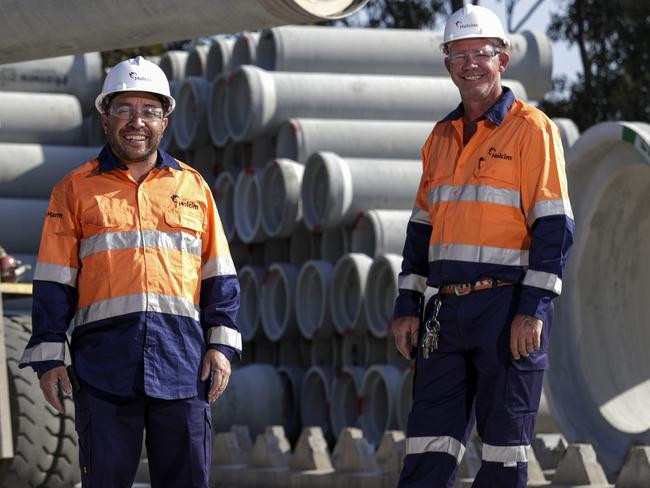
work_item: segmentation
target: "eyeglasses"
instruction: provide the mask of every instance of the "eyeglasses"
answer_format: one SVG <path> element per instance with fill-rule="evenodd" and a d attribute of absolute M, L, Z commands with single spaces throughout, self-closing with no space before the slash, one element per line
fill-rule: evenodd
<path fill-rule="evenodd" d="M 451 63 L 458 65 L 464 64 L 468 57 L 472 59 L 475 63 L 479 64 L 488 62 L 492 58 L 500 53 L 500 50 L 489 47 L 485 47 L 483 48 L 475 49 L 467 51 L 450 52 L 447 57 Z"/>
<path fill-rule="evenodd" d="M 121 104 L 117 105 L 111 105 L 109 109 L 109 115 L 113 116 L 121 120 L 132 120 L 137 113 L 141 121 L 152 123 L 162 120 L 164 116 L 163 110 L 161 108 L 153 106 L 145 106 L 139 109 L 138 108 L 128 104 Z"/>

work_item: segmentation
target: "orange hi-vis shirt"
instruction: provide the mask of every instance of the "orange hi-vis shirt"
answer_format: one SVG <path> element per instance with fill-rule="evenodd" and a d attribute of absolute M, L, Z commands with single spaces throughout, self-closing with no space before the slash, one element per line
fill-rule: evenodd
<path fill-rule="evenodd" d="M 21 361 L 21 366 L 32 365 L 41 373 L 53 366 L 63 364 L 65 332 L 71 333 L 74 365 L 82 381 L 107 392 L 127 396 L 140 393 L 164 399 L 185 398 L 197 395 L 202 358 L 207 347 L 221 350 L 229 356 L 242 351 L 241 336 L 234 319 L 239 305 L 239 287 L 228 245 L 210 189 L 197 171 L 160 151 L 157 164 L 139 185 L 126 167 L 116 161 L 109 147 L 105 146 L 98 158 L 87 162 L 69 174 L 53 189 L 45 221 L 34 279 L 33 334 Z"/>
<path fill-rule="evenodd" d="M 542 317 L 552 298 L 561 292 L 562 272 L 573 241 L 574 223 L 568 193 L 562 145 L 558 129 L 541 111 L 516 98 L 507 87 L 501 97 L 478 123 L 476 131 L 465 146 L 463 139 L 462 104 L 435 127 L 422 148 L 423 172 L 407 234 L 399 283 L 400 292 L 395 306 L 395 317 L 419 316 L 423 291 L 429 286 L 474 282 L 485 276 L 521 283 L 522 289 L 518 313 Z"/>

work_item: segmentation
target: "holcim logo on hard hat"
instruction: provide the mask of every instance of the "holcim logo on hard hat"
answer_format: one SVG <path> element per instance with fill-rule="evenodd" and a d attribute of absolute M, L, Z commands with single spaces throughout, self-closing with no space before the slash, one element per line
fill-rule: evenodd
<path fill-rule="evenodd" d="M 137 81 L 144 81 L 151 82 L 154 81 L 150 78 L 140 76 L 135 72 L 129 72 L 129 76 L 133 79 Z"/>
<path fill-rule="evenodd" d="M 477 28 L 479 27 L 478 24 L 474 23 L 470 24 L 463 24 L 462 21 L 458 20 L 455 24 L 457 28 L 461 29 L 472 28 Z"/>

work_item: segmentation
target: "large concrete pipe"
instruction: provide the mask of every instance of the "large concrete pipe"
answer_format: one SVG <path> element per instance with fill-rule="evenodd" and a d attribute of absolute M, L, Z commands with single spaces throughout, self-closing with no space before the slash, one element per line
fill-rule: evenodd
<path fill-rule="evenodd" d="M 386 337 L 389 324 L 392 319 L 394 303 L 398 292 L 397 278 L 401 269 L 402 257 L 396 254 L 387 254 L 375 258 L 368 273 L 364 306 L 368 326 L 370 331 L 375 337 L 382 338 Z"/>
<path fill-rule="evenodd" d="M 338 438 L 342 430 L 347 427 L 359 427 L 358 417 L 360 404 L 359 401 L 362 383 L 365 372 L 365 368 L 359 367 L 345 367 L 337 372 L 332 387 L 332 401 L 330 407 L 330 421 L 334 434 Z"/>
<path fill-rule="evenodd" d="M 286 158 L 305 164 L 311 154 L 321 151 L 329 151 L 337 153 L 342 157 L 417 159 L 421 157 L 421 148 L 435 124 L 434 122 L 421 122 L 417 121 L 326 119 L 293 118 L 282 123 L 277 136 L 276 151 L 277 157 Z"/>
<path fill-rule="evenodd" d="M 226 123 L 226 114 L 225 110 L 227 83 L 227 78 L 224 76 L 218 76 L 212 82 L 209 94 L 207 112 L 207 116 L 210 138 L 215 145 L 222 146 L 226 144 L 230 138 Z"/>
<path fill-rule="evenodd" d="M 101 152 L 99 147 L 41 145 L 33 144 L 13 144 L 5 143 L 0 145 L 0 196 L 5 197 L 49 199 L 52 187 L 69 172 L 86 161 L 94 158 Z M 38 225 L 42 224 L 44 212 L 38 218 Z M 17 227 L 22 229 L 24 225 Z"/>
<path fill-rule="evenodd" d="M 444 55 L 439 48 L 442 38 L 441 32 L 396 29 L 344 28 L 309 26 L 284 26 L 264 30 L 258 44 L 257 64 L 266 70 L 305 72 L 352 73 L 423 76 L 449 76 L 444 64 Z M 508 37 L 511 42 L 511 56 L 506 75 L 521 82 L 532 99 L 540 100 L 551 86 L 552 64 L 551 41 L 544 33 L 525 31 L 520 34 L 509 33 Z"/>
<path fill-rule="evenodd" d="M 300 408 L 300 400 L 302 385 L 304 378 L 305 372 L 302 368 L 289 366 L 279 366 L 277 370 L 283 385 L 283 403 L 285 407 L 283 424 L 288 438 L 293 444 L 298 439 L 301 430 L 302 424 Z"/>
<path fill-rule="evenodd" d="M 210 46 L 207 58 L 205 76 L 208 81 L 212 82 L 219 77 L 227 74 L 230 64 L 233 46 L 235 41 L 234 38 L 219 38 L 214 40 L 214 41 Z"/>
<path fill-rule="evenodd" d="M 262 294 L 262 286 L 265 271 L 263 267 L 246 265 L 241 268 L 238 272 L 238 278 L 241 290 L 241 302 L 237 317 L 237 323 L 239 327 L 243 341 L 252 341 L 262 336 L 264 333 L 261 326 L 260 301 Z"/>
<path fill-rule="evenodd" d="M 397 402 L 401 380 L 401 372 L 396 368 L 386 365 L 374 365 L 367 369 L 362 382 L 361 397 L 361 405 L 359 417 L 359 422 L 367 440 L 371 445 L 378 446 L 384 431 L 397 428 Z"/>
<path fill-rule="evenodd" d="M 285 412 L 291 408 L 291 404 L 286 404 L 282 379 L 275 367 L 269 365 L 253 364 L 233 370 L 228 386 L 218 401 L 212 404 L 213 432 L 220 432 L 229 431 L 232 426 L 236 424 L 247 425 L 251 434 L 255 436 L 263 431 L 267 425 L 283 425 L 285 420 Z M 261 410 L 259 405 L 265 405 Z"/>
<path fill-rule="evenodd" d="M 261 178 L 261 224 L 266 234 L 270 237 L 290 237 L 302 218 L 302 202 L 300 195 L 304 166 L 288 159 L 275 159 L 265 165 Z"/>
<path fill-rule="evenodd" d="M 262 242 L 269 239 L 261 225 L 261 204 L 260 171 L 253 170 L 252 168 L 247 168 L 240 172 L 235 185 L 234 216 L 237 233 L 242 241 L 247 243 Z"/>
<path fill-rule="evenodd" d="M 412 212 L 408 210 L 369 210 L 354 224 L 351 239 L 351 252 L 362 253 L 372 257 L 390 253 L 402 253 L 406 236 L 406 228 Z"/>
<path fill-rule="evenodd" d="M 350 248 L 351 228 L 347 226 L 336 226 L 338 227 L 327 228 L 322 231 L 321 236 L 321 258 L 334 264 L 344 255 L 348 253 Z"/>
<path fill-rule="evenodd" d="M 399 429 L 405 432 L 407 431 L 408 416 L 411 410 L 413 399 L 414 368 L 408 368 L 403 371 L 400 383 L 399 394 L 397 405 L 397 424 Z"/>
<path fill-rule="evenodd" d="M 384 362 L 401 370 L 407 369 L 410 365 L 410 361 L 405 358 L 397 349 L 392 331 L 389 331 L 387 335 L 386 339 L 382 339 L 383 348 L 384 356 Z"/>
<path fill-rule="evenodd" d="M 250 343 L 249 353 L 252 352 L 252 357 L 251 359 L 253 363 L 260 363 L 272 365 L 278 365 L 278 349 L 277 344 L 270 341 L 265 337 L 261 337 Z"/>
<path fill-rule="evenodd" d="M 172 112 L 168 117 L 168 123 L 166 128 L 163 133 L 163 136 L 160 143 L 160 149 L 172 154 L 179 150 L 178 146 L 177 146 L 174 134 L 174 128 L 176 116 L 176 112 Z M 180 88 L 180 82 L 174 81 L 170 81 L 169 85 L 170 87 L 170 94 L 175 98 L 177 97 L 179 86 Z"/>
<path fill-rule="evenodd" d="M 261 33 L 255 32 L 240 32 L 236 38 L 231 57 L 231 63 L 229 69 L 232 71 L 242 65 L 252 65 L 256 64 L 256 59 L 257 43 Z"/>
<path fill-rule="evenodd" d="M 207 143 L 188 153 L 188 159 L 186 162 L 199 171 L 208 184 L 212 186 L 217 176 L 219 163 L 222 158 L 222 148 L 217 148 L 210 143 Z"/>
<path fill-rule="evenodd" d="M 234 201 L 235 197 L 234 193 L 235 181 L 231 173 L 224 171 L 219 174 L 214 184 L 214 189 L 213 193 L 227 240 L 231 243 L 236 242 L 236 232 L 234 212 Z"/>
<path fill-rule="evenodd" d="M 7 91 L 56 93 L 73 94 L 79 99 L 83 113 L 87 114 L 95 109 L 94 104 L 95 98 L 100 91 L 104 75 L 100 53 L 94 52 L 73 56 L 66 56 L 0 65 L 0 90 Z M 6 15 L 14 14 L 19 5 L 15 8 L 3 8 L 3 28 L 0 37 L 5 35 L 10 26 L 6 23 Z M 23 46 L 19 46 L 13 56 L 4 58 L 0 53 L 0 59 L 4 62 L 29 58 L 20 56 L 23 52 Z M 4 52 L 7 46 L 6 42 L 0 42 L 0 52 Z M 28 16 L 33 19 L 33 14 Z"/>
<path fill-rule="evenodd" d="M 290 340 L 299 336 L 295 307 L 296 284 L 298 279 L 299 269 L 294 265 L 287 263 L 274 263 L 269 267 L 261 287 L 261 321 L 266 337 L 275 342 L 281 339 Z"/>
<path fill-rule="evenodd" d="M 81 109 L 78 99 L 72 95 L 62 94 L 47 94 L 20 92 L 9 93 L 0 91 L 0 142 L 75 145 L 82 145 L 82 127 L 83 121 Z"/>
<path fill-rule="evenodd" d="M 98 112 L 90 112 L 89 114 L 83 117 L 82 126 L 82 138 L 81 145 L 90 146 L 102 146 L 106 141 L 104 130 L 101 124 L 101 119 Z M 72 143 L 76 145 L 78 143 Z"/>
<path fill-rule="evenodd" d="M 570 149 L 580 137 L 580 131 L 579 129 L 573 120 L 566 118 L 553 118 L 552 120 L 557 126 L 560 132 L 563 148 L 566 155 Z"/>
<path fill-rule="evenodd" d="M 329 302 L 330 285 L 333 274 L 333 265 L 326 261 L 320 260 L 309 260 L 301 266 L 297 282 L 295 298 L 297 320 L 300 331 L 305 339 L 312 339 L 317 336 L 322 337 L 331 337 L 333 330 Z"/>
<path fill-rule="evenodd" d="M 411 209 L 422 172 L 422 162 L 417 160 L 365 159 L 342 158 L 332 152 L 320 152 L 311 156 L 306 166 L 301 189 L 305 224 L 312 229 L 326 228 L 353 223 L 360 213 L 372 209 Z"/>
<path fill-rule="evenodd" d="M 359 253 L 348 253 L 339 259 L 334 268 L 331 286 L 329 305 L 333 324 L 337 331 L 342 334 L 363 333 L 367 330 L 367 324 L 363 304 L 365 293 L 367 276 L 373 261 L 370 257 Z"/>
<path fill-rule="evenodd" d="M 374 364 L 385 363 L 386 354 L 385 353 L 385 340 L 376 338 L 366 333 L 358 333 L 349 333 L 343 336 L 340 355 L 341 357 L 341 364 L 344 366 L 368 366 Z"/>
<path fill-rule="evenodd" d="M 272 134 L 279 130 L 281 123 L 292 117 L 343 118 L 382 120 L 390 119 L 432 121 L 442 118 L 457 106 L 460 100 L 457 88 L 449 78 L 398 76 L 268 72 L 254 66 L 240 66 L 229 81 L 226 99 L 226 121 L 231 137 L 236 140 L 251 140 L 263 134 Z M 504 80 L 504 84 L 510 87 L 519 98 L 527 99 L 526 92 L 520 83 L 514 80 Z"/>
<path fill-rule="evenodd" d="M 332 427 L 330 422 L 329 407 L 331 403 L 331 390 L 334 377 L 334 369 L 332 368 L 313 366 L 306 373 L 302 385 L 300 401 L 300 409 L 302 417 L 303 427 L 308 426 L 320 426 L 325 436 L 329 441 L 333 441 L 336 433 L 332 432 Z"/>
<path fill-rule="evenodd" d="M 307 261 L 320 259 L 320 233 L 313 232 L 306 228 L 306 227 L 302 221 L 295 229 L 290 238 L 290 262 L 295 265 L 300 266 Z"/>
<path fill-rule="evenodd" d="M 159 64 L 159 66 L 166 76 L 168 80 L 173 81 L 182 82 L 185 77 L 185 70 L 187 59 L 189 55 L 189 51 L 179 50 L 172 50 L 170 51 L 166 51 L 161 57 Z"/>
<path fill-rule="evenodd" d="M 196 149 L 208 143 L 209 141 L 209 131 L 206 110 L 209 95 L 210 85 L 208 81 L 203 78 L 195 77 L 191 77 L 184 80 L 181 84 L 176 95 L 177 107 L 173 115 L 175 116 L 174 129 L 174 134 L 177 145 L 182 150 Z"/>
<path fill-rule="evenodd" d="M 185 66 L 185 78 L 194 77 L 201 77 L 206 78 L 205 75 L 207 62 L 207 58 L 210 46 L 205 44 L 196 44 L 189 52 Z"/>
<path fill-rule="evenodd" d="M 546 392 L 553 416 L 570 443 L 589 438 L 608 472 L 618 471 L 630 443 L 650 444 L 650 356 L 648 352 L 650 332 L 645 319 L 650 312 L 646 283 L 650 268 L 650 260 L 644 252 L 650 232 L 650 215 L 647 210 L 650 203 L 650 125 L 646 123 L 608 122 L 587 129 L 567 154 L 567 173 L 576 225 L 574 249 L 565 273 L 565 285 L 557 304 L 550 350 L 551 367 L 548 372 Z"/>

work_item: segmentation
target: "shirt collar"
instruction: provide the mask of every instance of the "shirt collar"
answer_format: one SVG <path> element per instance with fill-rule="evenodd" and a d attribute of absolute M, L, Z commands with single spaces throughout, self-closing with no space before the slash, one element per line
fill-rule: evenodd
<path fill-rule="evenodd" d="M 120 169 L 125 170 L 129 168 L 126 165 L 118 161 L 112 151 L 109 145 L 107 143 L 102 149 L 98 156 L 99 166 L 99 172 L 101 173 L 110 171 L 114 169 Z M 157 158 L 155 166 L 159 168 L 169 167 L 177 170 L 182 171 L 181 167 L 175 159 L 164 151 L 158 149 L 157 154 Z"/>
<path fill-rule="evenodd" d="M 515 97 L 511 89 L 503 85 L 503 92 L 499 98 L 491 108 L 478 119 L 479 120 L 488 119 L 496 125 L 498 126 L 502 123 L 505 116 L 515 101 Z M 443 122 L 460 119 L 464 113 L 462 102 L 441 121 Z"/>

